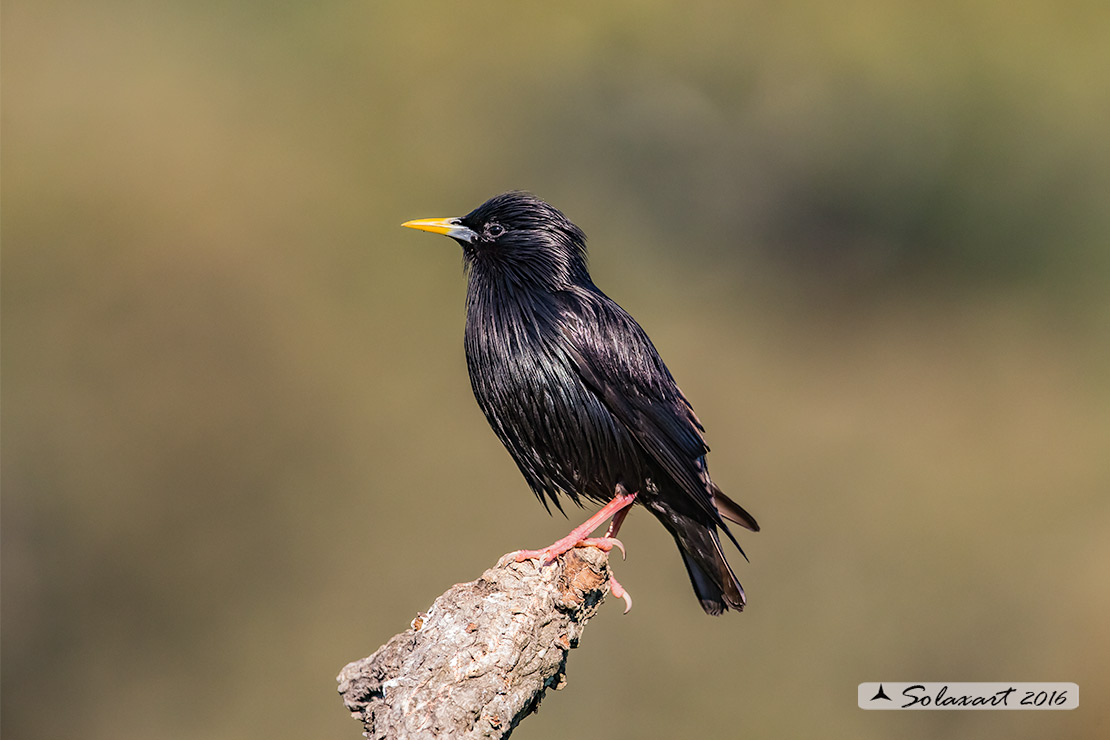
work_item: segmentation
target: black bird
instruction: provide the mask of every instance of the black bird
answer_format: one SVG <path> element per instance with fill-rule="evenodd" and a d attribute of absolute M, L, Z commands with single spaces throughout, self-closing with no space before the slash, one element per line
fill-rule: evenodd
<path fill-rule="evenodd" d="M 513 191 L 496 196 L 463 217 L 409 221 L 404 226 L 450 236 L 462 246 L 468 278 L 465 350 L 473 393 L 487 420 L 546 509 L 549 501 L 561 510 L 560 492 L 580 506 L 582 497 L 607 505 L 585 524 L 546 550 L 521 552 L 517 558 L 540 557 L 546 561 L 580 544 L 620 545 L 613 537 L 634 500 L 646 507 L 674 537 L 703 610 L 713 615 L 745 607 L 745 593 L 722 552 L 718 528 L 740 549 L 724 518 L 755 532 L 760 529 L 752 516 L 722 493 L 708 475 L 703 427 L 649 339 L 635 320 L 594 285 L 587 269 L 586 235 L 557 209 L 529 193 Z M 606 539 L 587 540 L 588 534 L 612 514 L 613 521 Z M 614 581 L 613 593 L 621 597 L 623 589 Z"/>

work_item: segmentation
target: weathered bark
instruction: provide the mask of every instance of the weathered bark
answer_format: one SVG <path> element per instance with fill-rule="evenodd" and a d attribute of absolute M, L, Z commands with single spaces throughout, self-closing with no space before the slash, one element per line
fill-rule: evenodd
<path fill-rule="evenodd" d="M 371 656 L 348 664 L 337 678 L 345 705 L 364 725 L 366 738 L 506 738 L 523 718 L 535 710 L 548 688 L 561 689 L 566 682 L 565 672 L 568 650 L 577 646 L 587 620 L 594 615 L 609 589 L 608 553 L 592 547 L 574 549 L 541 569 L 534 560 L 516 564 L 508 556 L 473 582 L 456 585 L 437 598 L 427 613 L 418 615 L 407 630 L 395 636 Z"/>

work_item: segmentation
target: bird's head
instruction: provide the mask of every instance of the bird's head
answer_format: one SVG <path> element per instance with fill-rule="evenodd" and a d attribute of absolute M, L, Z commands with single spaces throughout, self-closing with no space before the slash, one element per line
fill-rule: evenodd
<path fill-rule="evenodd" d="M 589 278 L 586 263 L 585 234 L 560 211 L 532 194 L 520 191 L 511 191 L 491 198 L 465 216 L 407 221 L 403 226 L 450 236 L 461 245 L 471 274 L 487 280 L 506 280 L 517 286 L 557 290 Z"/>

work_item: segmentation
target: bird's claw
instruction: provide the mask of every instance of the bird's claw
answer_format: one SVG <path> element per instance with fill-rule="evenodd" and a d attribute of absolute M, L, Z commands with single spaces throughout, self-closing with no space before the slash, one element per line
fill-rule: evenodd
<path fill-rule="evenodd" d="M 578 541 L 575 546 L 578 547 L 596 547 L 606 552 L 610 551 L 615 547 L 621 551 L 622 555 L 622 559 L 626 559 L 626 551 L 622 542 L 618 539 L 614 537 L 602 537 L 600 538 L 588 538 Z"/>
<path fill-rule="evenodd" d="M 538 560 L 541 565 L 545 565 L 553 561 L 562 553 L 554 552 L 550 548 L 539 550 L 522 550 L 511 553 L 506 557 L 512 556 L 515 562 L 520 563 L 529 560 Z"/>
<path fill-rule="evenodd" d="M 632 599 L 630 595 L 610 572 L 610 589 L 613 596 L 623 599 L 626 605 L 623 613 L 626 614 L 632 609 Z"/>

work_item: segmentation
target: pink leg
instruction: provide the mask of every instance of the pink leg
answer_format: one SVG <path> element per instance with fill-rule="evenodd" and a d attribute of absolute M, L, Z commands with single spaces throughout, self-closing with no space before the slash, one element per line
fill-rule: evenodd
<path fill-rule="evenodd" d="M 630 507 L 619 510 L 615 515 L 614 515 L 609 527 L 605 536 L 611 538 L 616 536 L 625 518 L 630 511 Z M 636 494 L 630 494 L 634 497 Z"/>
<path fill-rule="evenodd" d="M 624 553 L 623 544 L 614 536 L 636 497 L 636 493 L 618 493 L 613 499 L 584 523 L 560 540 L 541 550 L 523 550 L 515 553 L 515 561 L 520 562 L 530 559 L 540 559 L 542 563 L 547 563 L 575 547 L 584 546 L 594 546 L 606 551 L 616 547 Z M 611 516 L 615 519 L 604 538 L 587 538 L 590 534 Z"/>

